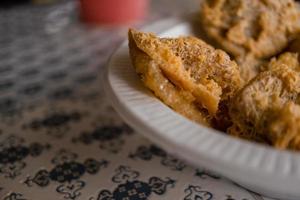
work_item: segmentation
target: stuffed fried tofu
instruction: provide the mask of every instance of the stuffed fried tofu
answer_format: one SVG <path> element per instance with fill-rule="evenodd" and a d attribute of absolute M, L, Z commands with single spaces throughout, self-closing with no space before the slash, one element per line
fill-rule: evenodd
<path fill-rule="evenodd" d="M 277 140 L 272 139 L 272 134 L 267 134 L 271 131 L 265 128 L 271 126 L 273 116 L 282 109 L 289 103 L 299 103 L 300 85 L 300 65 L 297 58 L 297 54 L 285 53 L 276 59 L 272 59 L 267 67 L 267 70 L 259 74 L 242 89 L 237 94 L 232 100 L 229 113 L 233 122 L 233 125 L 228 132 L 233 135 L 238 137 L 260 141 L 264 141 L 273 145 L 275 144 Z M 272 126 L 275 127 L 274 123 Z M 278 132 L 279 129 L 275 130 Z"/>
<path fill-rule="evenodd" d="M 273 110 L 272 113 L 269 113 L 268 120 L 266 123 L 265 132 L 266 136 L 265 136 L 269 143 L 275 147 L 275 148 L 282 149 L 300 150 L 300 106 L 292 102 L 289 102 L 282 107 L 282 108 Z"/>
<path fill-rule="evenodd" d="M 286 48 L 288 44 L 300 31 L 300 12 L 294 0 L 210 0 L 206 0 L 201 10 L 201 17 L 202 25 L 208 35 L 218 43 L 225 50 L 236 58 L 242 69 L 241 70 L 243 78 L 247 81 L 251 79 L 260 72 L 259 68 L 259 64 L 263 59 L 267 59 L 279 53 Z"/>
<path fill-rule="evenodd" d="M 168 80 L 159 67 L 159 65 L 144 52 L 138 48 L 135 42 L 132 37 L 131 33 L 129 33 L 129 43 L 131 59 L 136 71 L 140 76 L 145 86 L 149 88 L 152 92 L 166 104 L 177 112 L 190 119 L 203 125 L 210 126 L 209 120 L 207 119 L 205 115 L 200 112 L 199 111 L 195 103 L 194 104 L 195 99 L 190 93 L 183 90 L 175 86 Z"/>
<path fill-rule="evenodd" d="M 199 39 L 193 37 L 165 38 L 161 39 L 150 33 L 144 33 L 133 30 L 129 30 L 129 45 L 132 62 L 137 72 L 146 86 L 165 103 L 176 111 L 193 120 L 206 124 L 211 124 L 211 120 L 217 113 L 220 102 L 229 100 L 241 86 L 241 80 L 236 63 L 230 59 L 226 53 L 220 50 L 215 49 Z"/>

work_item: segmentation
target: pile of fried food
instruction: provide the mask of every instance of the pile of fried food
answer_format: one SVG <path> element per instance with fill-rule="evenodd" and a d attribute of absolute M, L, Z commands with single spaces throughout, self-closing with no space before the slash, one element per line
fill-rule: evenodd
<path fill-rule="evenodd" d="M 215 128 L 237 137 L 271 145 L 280 149 L 300 150 L 300 64 L 297 52 L 300 52 L 300 6 L 293 0 L 207 0 L 202 4 L 200 15 L 201 27 L 219 49 L 217 49 L 200 39 L 190 36 L 174 38 L 159 38 L 151 33 L 145 33 L 129 29 L 129 46 L 132 63 L 143 82 L 151 91 L 167 105 L 177 112 L 194 121 L 206 126 Z"/>

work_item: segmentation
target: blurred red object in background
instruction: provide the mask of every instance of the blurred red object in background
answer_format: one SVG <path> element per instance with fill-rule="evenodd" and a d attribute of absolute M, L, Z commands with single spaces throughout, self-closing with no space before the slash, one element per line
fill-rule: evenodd
<path fill-rule="evenodd" d="M 83 21 L 88 23 L 99 24 L 125 24 L 141 20 L 146 16 L 149 0 L 80 0 L 80 16 Z"/>

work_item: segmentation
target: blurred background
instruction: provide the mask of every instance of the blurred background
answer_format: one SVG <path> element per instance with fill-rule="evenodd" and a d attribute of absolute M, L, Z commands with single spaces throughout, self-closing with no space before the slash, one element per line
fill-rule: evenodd
<path fill-rule="evenodd" d="M 198 2 L 197 0 L 150 0 L 151 2 L 152 10 L 160 11 L 163 10 L 168 13 L 172 13 L 172 9 L 175 12 L 174 7 L 180 6 L 182 11 L 197 10 Z M 66 2 L 66 0 L 1 0 L 0 3 L 1 8 L 11 8 L 20 5 L 49 5 L 62 2 Z M 82 0 L 87 2 L 90 0 Z M 77 0 L 71 0 L 75 2 Z M 101 0 L 97 1 L 101 3 Z"/>
<path fill-rule="evenodd" d="M 53 34 L 67 29 L 73 26 L 83 26 L 87 25 L 94 28 L 102 28 L 121 31 L 125 32 L 129 26 L 141 26 L 159 19 L 176 16 L 180 16 L 192 12 L 199 10 L 199 4 L 200 0 L 0 0 L 0 39 L 5 40 L 6 36 L 11 38 L 11 35 L 16 34 L 22 35 L 27 34 L 32 34 L 39 35 L 39 33 L 46 34 Z"/>
<path fill-rule="evenodd" d="M 177 16 L 189 12 L 197 11 L 199 8 L 199 0 L 122 0 L 69 0 L 0 0 L 0 12 L 7 10 L 23 8 L 27 6 L 35 7 L 38 9 L 45 9 L 45 7 L 54 7 L 62 12 L 68 12 L 72 11 L 76 13 L 72 16 L 80 15 L 80 7 L 91 7 L 83 9 L 89 9 L 89 11 L 94 11 L 98 9 L 98 12 L 103 12 L 105 10 L 106 13 L 111 13 L 116 16 L 118 14 L 113 11 L 120 10 L 124 12 L 140 12 L 144 14 L 145 19 L 148 19 L 158 14 L 166 16 Z M 60 7 L 64 4 L 73 4 L 72 10 L 69 5 L 65 5 L 65 7 Z M 149 4 L 147 5 L 138 7 L 137 4 Z M 97 22 L 101 23 L 101 19 Z M 51 13 L 45 13 L 46 15 Z M 54 10 L 49 10 L 50 12 Z M 120 12 L 118 13 L 120 16 Z"/>

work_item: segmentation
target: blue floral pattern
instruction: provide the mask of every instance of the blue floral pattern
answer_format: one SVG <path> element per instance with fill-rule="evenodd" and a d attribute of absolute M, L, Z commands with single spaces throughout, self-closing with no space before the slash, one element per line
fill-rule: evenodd
<path fill-rule="evenodd" d="M 187 165 L 178 159 L 170 155 L 168 155 L 165 151 L 154 145 L 150 145 L 149 147 L 145 146 L 139 146 L 135 152 L 136 153 L 133 153 L 129 154 L 129 158 L 136 159 L 138 158 L 146 161 L 150 161 L 153 157 L 160 157 L 161 159 L 161 164 L 173 170 L 178 171 L 182 171 L 186 166 Z"/>
<path fill-rule="evenodd" d="M 93 131 L 89 132 L 82 132 L 77 138 L 73 138 L 72 141 L 74 143 L 82 143 L 86 145 L 89 145 L 96 141 L 99 142 L 99 147 L 112 153 L 117 153 L 121 150 L 121 146 L 125 143 L 123 138 L 124 136 L 132 134 L 133 131 L 127 125 L 123 124 L 124 125 L 114 126 L 110 125 L 100 126 L 96 127 Z"/>
<path fill-rule="evenodd" d="M 37 143 L 33 143 L 28 146 L 22 143 L 24 143 L 24 139 L 13 135 L 11 135 L 6 138 L 0 143 L 0 174 L 4 175 L 4 177 L 8 178 L 13 179 L 20 175 L 22 170 L 26 167 L 26 164 L 25 159 L 29 156 L 36 157 L 40 155 L 44 150 L 48 150 L 50 147 L 49 143 L 44 145 Z"/>
<path fill-rule="evenodd" d="M 34 119 L 30 124 L 22 126 L 25 128 L 29 128 L 34 131 L 39 131 L 42 129 L 46 129 L 48 134 L 58 138 L 61 138 L 70 128 L 70 124 L 78 122 L 81 118 L 81 114 L 76 111 L 75 111 L 67 113 L 63 112 L 55 112 L 45 116 L 44 118 L 40 119 Z"/>
<path fill-rule="evenodd" d="M 112 181 L 116 183 L 120 183 L 112 192 L 105 189 L 100 191 L 96 200 L 146 200 L 154 193 L 157 195 L 162 195 L 166 193 L 168 187 L 175 187 L 175 180 L 168 178 L 163 179 L 156 177 L 152 177 L 146 182 L 138 180 L 139 172 L 133 170 L 127 166 L 120 166 L 116 171 L 116 175 L 112 177 Z"/>
<path fill-rule="evenodd" d="M 49 185 L 51 181 L 59 183 L 56 189 L 57 192 L 63 194 L 65 199 L 77 199 L 81 194 L 80 190 L 84 189 L 85 182 L 80 179 L 85 173 L 91 174 L 95 174 L 101 169 L 107 167 L 109 161 L 103 160 L 98 161 L 92 158 L 86 159 L 83 164 L 75 160 L 78 158 L 77 154 L 61 149 L 57 154 L 52 160 L 52 162 L 55 166 L 51 170 L 47 171 L 48 170 L 43 169 L 39 171 L 32 177 L 27 177 L 26 181 L 24 182 L 27 186 L 31 187 L 35 184 L 41 187 L 45 187 Z"/>
<path fill-rule="evenodd" d="M 29 200 L 23 196 L 23 195 L 19 193 L 12 192 L 10 193 L 3 198 L 3 200 Z"/>
<path fill-rule="evenodd" d="M 195 176 L 200 178 L 202 179 L 206 179 L 207 177 L 217 180 L 221 178 L 220 176 L 215 173 L 210 171 L 206 169 L 196 169 L 195 174 Z"/>
<path fill-rule="evenodd" d="M 205 190 L 202 190 L 200 186 L 197 186 L 189 185 L 185 190 L 186 195 L 184 199 L 185 200 L 211 200 L 213 199 L 213 195 L 212 193 Z"/>

